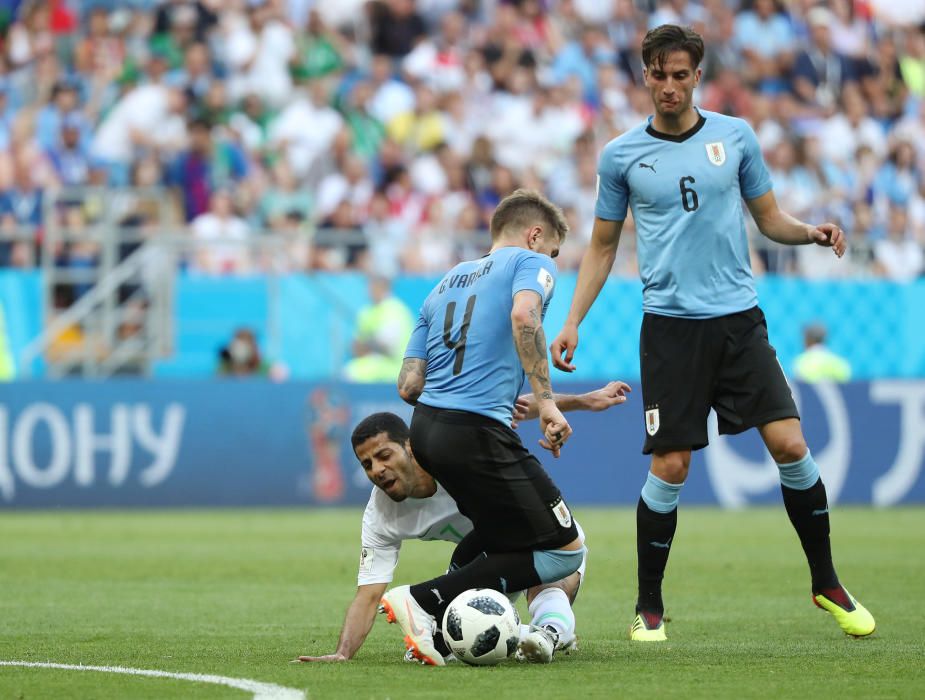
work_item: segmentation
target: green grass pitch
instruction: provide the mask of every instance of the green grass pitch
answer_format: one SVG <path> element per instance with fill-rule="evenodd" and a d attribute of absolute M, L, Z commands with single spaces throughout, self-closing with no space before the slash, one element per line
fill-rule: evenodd
<path fill-rule="evenodd" d="M 426 668 L 403 663 L 399 630 L 380 619 L 354 662 L 334 665 L 289 664 L 298 653 L 332 653 L 346 607 L 355 589 L 360 510 L 0 513 L 0 659 L 130 667 L 246 678 L 303 690 L 309 698 L 654 698 L 925 698 L 925 509 L 834 508 L 832 519 L 835 554 L 842 580 L 874 613 L 879 626 L 872 639 L 847 639 L 829 616 L 811 604 L 804 558 L 782 507 L 731 512 L 683 508 L 665 585 L 669 642 L 644 646 L 627 641 L 635 588 L 634 516 L 632 510 L 575 509 L 591 547 L 587 578 L 576 606 L 581 651 L 547 666 L 523 666 L 510 662 L 494 668 Z M 179 680 L 0 666 L 0 698 L 249 698 L 245 691 Z M 404 549 L 396 581 L 411 582 L 439 573 L 449 557 L 449 544 L 410 542 Z"/>

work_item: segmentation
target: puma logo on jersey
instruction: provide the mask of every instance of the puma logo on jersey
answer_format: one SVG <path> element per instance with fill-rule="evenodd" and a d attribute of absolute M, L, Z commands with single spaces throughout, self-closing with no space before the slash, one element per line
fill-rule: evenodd
<path fill-rule="evenodd" d="M 658 174 L 654 166 L 657 162 L 656 158 L 651 165 L 640 161 L 638 165 L 639 168 L 646 168 L 652 170 L 652 172 Z"/>

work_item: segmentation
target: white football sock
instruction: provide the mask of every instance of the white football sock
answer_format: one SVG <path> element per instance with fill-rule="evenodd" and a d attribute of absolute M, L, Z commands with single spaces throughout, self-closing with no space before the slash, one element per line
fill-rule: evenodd
<path fill-rule="evenodd" d="M 553 587 L 542 590 L 529 605 L 529 611 L 532 617 L 531 624 L 538 627 L 551 626 L 558 632 L 560 645 L 569 643 L 575 637 L 575 617 L 566 594 L 562 589 Z"/>

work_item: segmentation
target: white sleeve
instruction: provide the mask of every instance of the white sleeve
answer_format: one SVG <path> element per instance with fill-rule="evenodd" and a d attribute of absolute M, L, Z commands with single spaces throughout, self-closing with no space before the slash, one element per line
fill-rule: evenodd
<path fill-rule="evenodd" d="M 383 513 L 377 499 L 382 497 L 374 487 L 363 516 L 361 535 L 361 549 L 358 574 L 358 585 L 365 585 L 391 582 L 398 563 L 401 540 L 394 537 L 387 529 L 388 516 Z"/>
<path fill-rule="evenodd" d="M 357 580 L 358 585 L 389 583 L 393 580 L 394 571 L 397 566 L 399 557 L 399 547 L 373 547 L 364 545 L 361 550 Z"/>

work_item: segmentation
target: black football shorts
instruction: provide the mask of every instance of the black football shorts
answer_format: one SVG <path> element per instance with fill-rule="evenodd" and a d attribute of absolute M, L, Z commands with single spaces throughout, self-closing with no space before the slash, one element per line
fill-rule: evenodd
<path fill-rule="evenodd" d="M 775 350 L 769 343 L 765 316 L 758 306 L 745 311 L 710 319 L 690 319 L 644 313 L 640 337 L 640 360 L 646 437 L 643 452 L 701 449 L 708 444 L 707 419 L 711 408 L 717 412 L 720 434 L 734 434 L 783 418 L 800 417 Z"/>
<path fill-rule="evenodd" d="M 438 481 L 455 500 L 461 512 L 471 520 L 486 551 L 510 551 L 558 549 L 576 539 L 578 532 L 570 511 L 558 489 L 536 458 L 526 449 L 515 431 L 493 419 L 472 412 L 434 408 L 419 403 L 414 410 L 410 434 L 412 452 L 420 465 Z"/>

